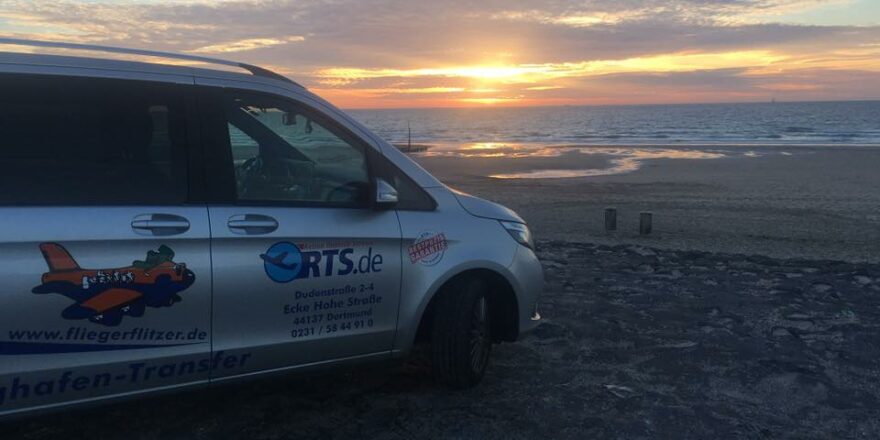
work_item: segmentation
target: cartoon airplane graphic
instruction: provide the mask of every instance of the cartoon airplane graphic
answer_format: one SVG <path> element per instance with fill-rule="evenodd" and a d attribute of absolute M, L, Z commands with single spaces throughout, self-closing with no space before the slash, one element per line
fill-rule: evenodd
<path fill-rule="evenodd" d="M 37 294 L 58 293 L 76 302 L 62 311 L 62 317 L 66 319 L 88 319 L 93 322 L 109 326 L 119 325 L 124 315 L 138 317 L 143 315 L 146 307 L 169 307 L 181 300 L 179 293 L 193 284 L 196 275 L 183 264 L 173 262 L 174 251 L 162 244 L 157 251 L 149 250 L 145 260 L 135 260 L 131 266 L 111 269 L 81 269 L 66 249 L 57 243 L 44 243 L 39 246 L 49 268 L 42 276 L 42 284 L 33 288 L 32 292 Z"/>
<path fill-rule="evenodd" d="M 274 257 L 270 256 L 266 254 L 260 254 L 260 258 L 269 263 L 280 268 L 293 271 L 298 267 L 299 263 L 291 263 L 293 264 L 284 263 L 284 259 L 288 256 L 289 252 L 284 252 Z"/>

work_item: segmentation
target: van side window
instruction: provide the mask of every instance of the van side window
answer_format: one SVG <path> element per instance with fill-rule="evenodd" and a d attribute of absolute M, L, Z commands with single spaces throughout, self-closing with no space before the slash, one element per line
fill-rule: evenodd
<path fill-rule="evenodd" d="M 243 94 L 227 95 L 224 106 L 228 132 L 229 146 L 234 166 L 236 198 L 241 202 L 279 202 L 302 203 L 309 205 L 362 206 L 368 204 L 370 183 L 367 156 L 363 146 L 330 128 L 330 122 L 316 120 L 314 113 L 288 102 Z"/>
<path fill-rule="evenodd" d="M 181 204 L 187 198 L 185 110 L 181 90 L 174 86 L 131 81 L 79 78 L 2 75 L 0 79 L 0 204 L 10 205 Z"/>

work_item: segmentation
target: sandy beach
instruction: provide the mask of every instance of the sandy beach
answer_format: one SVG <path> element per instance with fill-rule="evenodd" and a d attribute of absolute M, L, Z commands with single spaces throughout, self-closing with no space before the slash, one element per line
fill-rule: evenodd
<path fill-rule="evenodd" d="M 558 147 L 527 149 L 497 145 L 476 145 L 453 152 L 435 150 L 433 154 L 412 154 L 419 163 L 454 188 L 499 202 L 516 210 L 527 220 L 538 238 L 609 244 L 628 243 L 664 248 L 766 255 L 776 257 L 868 261 L 880 261 L 880 149 L 873 147 L 802 146 L 798 147 L 716 146 L 694 147 L 588 147 L 589 154 Z M 493 178 L 489 175 L 590 169 L 600 175 L 569 178 Z M 647 237 L 638 236 L 638 218 L 641 211 L 653 212 L 654 232 Z M 603 217 L 606 206 L 618 208 L 618 231 L 612 234 L 604 231 Z M 635 161 L 637 169 L 617 174 L 601 174 L 623 162 Z"/>

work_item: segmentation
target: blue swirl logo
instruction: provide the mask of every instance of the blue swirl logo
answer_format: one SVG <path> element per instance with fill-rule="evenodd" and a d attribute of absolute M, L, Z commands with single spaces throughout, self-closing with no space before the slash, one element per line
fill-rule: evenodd
<path fill-rule="evenodd" d="M 303 263 L 303 259 L 301 251 L 295 244 L 288 242 L 280 242 L 271 246 L 265 253 L 259 256 L 264 262 L 264 268 L 268 277 L 274 281 L 280 283 L 287 283 L 297 278 L 302 269 Z"/>

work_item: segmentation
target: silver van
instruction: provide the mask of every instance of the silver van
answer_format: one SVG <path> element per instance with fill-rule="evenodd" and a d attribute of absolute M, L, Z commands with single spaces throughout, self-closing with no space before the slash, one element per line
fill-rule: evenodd
<path fill-rule="evenodd" d="M 452 389 L 474 386 L 483 377 L 492 343 L 515 340 L 540 322 L 535 299 L 543 285 L 542 271 L 525 221 L 505 207 L 449 189 L 398 150 L 325 101 L 289 79 L 256 66 L 192 56 L 72 44 L 0 39 L 0 44 L 25 46 L 30 53 L 0 53 L 0 382 L 0 416 L 213 383 L 277 372 L 298 371 L 344 364 L 405 358 L 417 342 L 428 342 L 434 378 Z M 101 51 L 154 60 L 159 63 L 79 56 L 80 51 Z"/>

